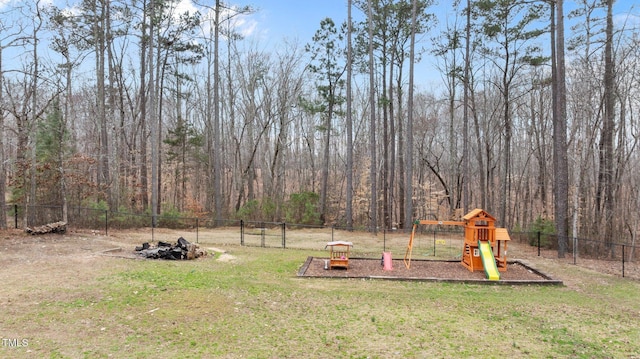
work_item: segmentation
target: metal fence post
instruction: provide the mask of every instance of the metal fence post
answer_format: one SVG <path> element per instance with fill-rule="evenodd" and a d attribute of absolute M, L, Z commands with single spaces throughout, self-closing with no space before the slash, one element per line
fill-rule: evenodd
<path fill-rule="evenodd" d="M 200 219 L 196 218 L 196 243 L 199 243 L 199 220 Z"/>
<path fill-rule="evenodd" d="M 383 253 L 386 252 L 386 226 L 384 230 L 383 241 Z"/>
<path fill-rule="evenodd" d="M 16 204 L 14 204 L 14 215 L 15 229 L 19 228 L 18 227 L 18 205 Z"/>
<path fill-rule="evenodd" d="M 622 248 L 622 276 L 624 279 L 625 275 L 625 246 L 623 243 Z"/>
<path fill-rule="evenodd" d="M 433 235 L 433 255 L 435 258 L 436 254 L 436 231 L 434 228 Z"/>
<path fill-rule="evenodd" d="M 538 256 L 540 256 L 541 250 L 540 251 L 541 241 L 541 233 L 539 230 L 537 233 L 538 238 L 537 236 L 538 244 L 537 242 L 538 252 Z"/>
<path fill-rule="evenodd" d="M 240 220 L 240 224 L 241 240 L 241 246 L 244 246 L 244 221 L 242 220 Z"/>
<path fill-rule="evenodd" d="M 285 248 L 286 248 L 286 226 L 284 222 L 282 222 L 281 225 L 281 229 L 282 243 L 282 247 Z"/>

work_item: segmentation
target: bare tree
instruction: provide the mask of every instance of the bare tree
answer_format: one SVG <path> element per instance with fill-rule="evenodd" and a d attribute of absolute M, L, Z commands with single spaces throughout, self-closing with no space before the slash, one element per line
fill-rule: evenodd
<path fill-rule="evenodd" d="M 375 83 L 375 78 L 374 74 L 375 68 L 373 51 L 374 45 L 373 30 L 374 32 L 373 17 L 372 0 L 368 0 L 368 11 L 367 15 L 368 21 L 368 34 L 369 45 L 368 49 L 369 73 L 369 103 L 370 121 L 369 132 L 370 174 L 369 178 L 370 182 L 370 191 L 369 220 L 370 230 L 377 234 L 377 212 L 378 208 L 377 177 L 377 167 L 376 119 L 376 108 Z"/>
<path fill-rule="evenodd" d="M 72 75 L 74 67 L 80 64 L 84 55 L 81 51 L 75 58 L 72 53 L 73 47 L 83 50 L 85 49 L 81 36 L 74 36 L 77 25 L 76 19 L 69 16 L 58 9 L 51 9 L 49 26 L 55 33 L 51 46 L 53 50 L 61 54 L 64 62 L 58 66 L 63 70 L 65 79 L 64 90 L 65 88 L 64 108 L 61 118 L 60 125 L 56 132 L 60 137 L 59 142 L 58 159 L 58 163 L 60 175 L 60 194 L 62 202 L 63 217 L 61 221 L 68 222 L 68 202 L 67 198 L 66 173 L 64 163 L 64 147 L 70 145 L 66 143 L 67 126 L 67 122 L 71 114 L 71 106 L 73 91 Z"/>
<path fill-rule="evenodd" d="M 470 78 L 471 56 L 471 0 L 467 0 L 466 4 L 465 15 L 466 20 L 465 25 L 465 51 L 464 55 L 463 94 L 463 200 L 462 205 L 463 213 L 466 213 L 470 208 L 470 178 L 469 139 L 469 111 L 470 101 L 469 97 L 470 93 Z"/>
<path fill-rule="evenodd" d="M 272 86 L 267 86 L 271 99 L 274 114 L 276 118 L 274 122 L 274 143 L 271 149 L 271 158 L 266 162 L 270 164 L 268 182 L 265 186 L 265 194 L 267 198 L 273 199 L 275 207 L 273 219 L 282 218 L 287 190 L 293 184 L 287 173 L 287 163 L 291 161 L 290 144 L 295 138 L 291 130 L 294 117 L 293 109 L 297 107 L 297 100 L 302 94 L 305 79 L 303 75 L 304 67 L 301 66 L 303 53 L 295 43 L 287 46 L 277 53 L 277 59 L 273 67 L 276 71 L 275 76 L 268 78 L 273 82 Z"/>
<path fill-rule="evenodd" d="M 456 112 L 458 97 L 457 93 L 460 82 L 464 81 L 462 71 L 463 69 L 458 58 L 461 49 L 463 36 L 458 26 L 456 17 L 453 24 L 447 23 L 447 27 L 440 36 L 433 52 L 438 58 L 438 67 L 442 74 L 443 80 L 446 87 L 447 99 L 448 108 L 447 108 L 449 136 L 448 141 L 448 165 L 446 170 L 448 174 L 442 176 L 445 180 L 443 184 L 447 199 L 451 215 L 454 215 L 456 209 L 460 207 L 462 198 L 461 194 L 462 186 L 461 179 L 465 174 L 460 172 L 460 164 L 461 160 L 458 155 L 458 149 L 459 143 L 457 134 L 458 125 Z"/>
<path fill-rule="evenodd" d="M 0 22 L 0 33 L 2 36 L 0 39 L 0 209 L 4 209 L 6 206 L 6 189 L 7 161 L 5 153 L 5 118 L 6 114 L 4 93 L 5 89 L 3 58 L 3 51 L 14 46 L 19 46 L 24 40 L 23 36 L 19 36 L 24 32 L 19 23 L 15 29 L 5 22 Z M 7 224 L 6 211 L 0 210 L 0 225 L 0 229 L 7 229 Z M 3 12 L 0 15 L 9 15 Z"/>
<path fill-rule="evenodd" d="M 405 191 L 404 195 L 405 199 L 405 231 L 412 227 L 412 220 L 408 220 L 413 217 L 413 133 L 414 93 L 415 45 L 417 8 L 417 0 L 413 0 L 412 3 L 410 41 L 410 56 L 408 104 L 407 103 L 408 111 L 406 132 L 407 134 L 407 143 L 405 159 L 407 159 L 405 171 L 406 169 Z"/>
<path fill-rule="evenodd" d="M 488 60 L 494 65 L 497 70 L 499 78 L 495 79 L 495 87 L 499 90 L 501 97 L 501 113 L 503 133 L 502 170 L 500 196 L 499 217 L 503 221 L 507 221 L 509 217 L 508 213 L 511 183 L 512 179 L 511 146 L 513 141 L 512 104 L 515 84 L 520 78 L 517 74 L 528 64 L 536 65 L 541 63 L 545 60 L 540 54 L 540 48 L 533 45 L 527 45 L 529 41 L 543 34 L 544 30 L 531 27 L 543 14 L 543 5 L 521 1 L 499 0 L 497 1 L 481 1 L 476 4 L 477 16 L 484 17 L 480 28 L 488 41 L 483 47 L 483 52 Z"/>
<path fill-rule="evenodd" d="M 211 148 L 211 153 L 213 161 L 213 185 L 214 213 L 217 226 L 219 225 L 222 218 L 222 183 L 221 179 L 222 175 L 222 159 L 221 154 L 218 150 L 221 146 L 220 92 L 220 62 L 219 58 L 220 36 L 220 20 L 221 4 L 220 0 L 216 0 L 214 12 L 215 16 L 214 23 L 214 49 L 213 92 L 213 142 Z"/>
<path fill-rule="evenodd" d="M 564 47 L 565 49 L 564 30 L 564 15 L 563 6 L 564 0 L 557 0 L 555 4 L 556 8 L 556 20 L 555 42 L 552 43 L 552 47 L 555 51 L 554 56 L 555 65 L 553 69 L 554 109 L 554 148 L 555 216 L 556 229 L 558 237 L 558 258 L 564 258 L 566 252 L 568 235 L 568 195 L 569 185 L 566 130 L 566 99 L 565 60 Z"/>
<path fill-rule="evenodd" d="M 602 122 L 601 136 L 599 146 L 599 165 L 598 180 L 596 196 L 596 218 L 601 218 L 604 229 L 603 237 L 613 254 L 612 238 L 613 232 L 614 198 L 613 194 L 614 180 L 614 152 L 613 139 L 615 128 L 615 96 L 616 98 L 613 45 L 613 0 L 607 0 L 607 12 L 606 19 L 604 63 L 604 116 Z"/>
<path fill-rule="evenodd" d="M 347 181 L 346 188 L 346 206 L 345 210 L 346 226 L 350 231 L 353 227 L 353 144 L 353 123 L 352 102 L 353 104 L 352 83 L 353 77 L 352 73 L 353 69 L 352 29 L 352 0 L 348 0 L 347 37 L 347 61 L 346 68 L 347 72 L 346 85 L 346 120 L 347 152 L 346 177 Z"/>
<path fill-rule="evenodd" d="M 205 84 L 205 93 L 204 111 L 207 136 L 208 167 L 211 172 L 207 177 L 209 181 L 209 188 L 207 192 L 207 207 L 213 209 L 213 214 L 216 225 L 220 224 L 224 215 L 223 202 L 227 198 L 231 198 L 231 193 L 225 193 L 223 189 L 223 182 L 224 174 L 223 169 L 225 149 L 223 135 L 222 112 L 223 108 L 221 96 L 222 86 L 220 47 L 221 41 L 227 40 L 228 50 L 227 79 L 228 83 L 227 104 L 229 120 L 232 124 L 235 120 L 235 92 L 233 88 L 231 72 L 232 68 L 231 62 L 233 43 L 241 37 L 232 30 L 232 19 L 237 16 L 251 13 L 255 11 L 249 6 L 240 7 L 227 4 L 221 0 L 216 0 L 214 6 L 209 5 L 198 1 L 197 4 L 208 11 L 204 18 L 208 21 L 203 22 L 203 29 L 208 30 L 208 34 L 204 34 Z M 225 21 L 228 27 L 226 34 L 223 26 Z"/>

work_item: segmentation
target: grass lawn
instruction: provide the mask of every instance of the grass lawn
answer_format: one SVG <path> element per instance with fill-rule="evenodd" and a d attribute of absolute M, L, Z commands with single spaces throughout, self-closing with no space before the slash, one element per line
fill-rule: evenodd
<path fill-rule="evenodd" d="M 18 273 L 15 262 L 8 263 L 0 298 L 0 335 L 3 341 L 0 357 L 7 358 L 393 358 L 466 358 L 638 358 L 640 350 L 640 283 L 574 266 L 554 267 L 567 286 L 506 286 L 372 280 L 347 280 L 298 278 L 295 273 L 308 256 L 323 256 L 327 253 L 310 250 L 270 249 L 226 245 L 226 255 L 181 262 L 126 259 L 92 255 L 81 260 L 51 261 L 44 259 L 33 260 Z"/>

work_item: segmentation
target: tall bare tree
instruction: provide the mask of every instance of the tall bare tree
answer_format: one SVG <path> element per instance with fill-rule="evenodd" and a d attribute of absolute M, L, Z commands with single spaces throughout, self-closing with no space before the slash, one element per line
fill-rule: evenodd
<path fill-rule="evenodd" d="M 347 73 L 346 84 L 346 130 L 347 142 L 346 155 L 347 159 L 346 168 L 346 204 L 345 208 L 346 226 L 350 231 L 353 227 L 353 163 L 353 115 L 352 110 L 353 96 L 352 92 L 353 68 L 353 60 L 352 37 L 353 32 L 352 11 L 352 0 L 348 0 L 347 7 L 348 14 L 347 19 L 347 60 L 346 69 Z"/>
<path fill-rule="evenodd" d="M 464 81 L 461 64 L 459 59 L 462 46 L 463 35 L 458 24 L 458 19 L 456 15 L 452 23 L 447 23 L 446 28 L 442 34 L 438 39 L 438 43 L 434 47 L 433 53 L 438 57 L 438 68 L 442 74 L 444 84 L 446 88 L 448 109 L 447 107 L 449 136 L 448 143 L 448 165 L 446 168 L 448 175 L 442 174 L 438 174 L 445 180 L 443 184 L 451 214 L 453 215 L 456 209 L 460 207 L 462 198 L 461 194 L 462 186 L 461 180 L 464 175 L 461 171 L 458 150 L 459 143 L 457 114 L 458 90 L 460 83 Z M 453 6 L 458 6 L 455 2 Z"/>
<path fill-rule="evenodd" d="M 499 78 L 495 82 L 496 89 L 501 93 L 501 114 L 503 133 L 502 169 L 501 167 L 499 218 L 503 221 L 508 221 L 509 215 L 508 210 L 512 177 L 511 148 L 513 140 L 512 104 L 514 88 L 519 78 L 518 74 L 527 64 L 536 65 L 540 64 L 545 60 L 540 54 L 541 49 L 534 45 L 530 45 L 530 40 L 535 39 L 545 31 L 531 26 L 542 17 L 544 5 L 522 1 L 500 0 L 495 1 L 487 0 L 478 0 L 475 5 L 477 11 L 476 15 L 482 17 L 481 28 L 488 41 L 483 47 L 483 52 L 488 60 L 492 62 L 497 69 Z"/>
<path fill-rule="evenodd" d="M 377 153 L 376 130 L 376 109 L 377 105 L 375 91 L 375 77 L 374 40 L 373 32 L 374 30 L 372 0 L 368 0 L 368 10 L 367 14 L 368 28 L 368 61 L 369 67 L 368 71 L 369 77 L 369 112 L 370 117 L 369 130 L 370 175 L 369 177 L 370 183 L 369 223 L 370 230 L 376 233 L 378 224 L 377 217 L 378 206 L 377 179 Z"/>
<path fill-rule="evenodd" d="M 38 109 L 39 98 L 41 69 L 40 58 L 38 51 L 40 39 L 40 31 L 44 25 L 44 21 L 40 1 L 36 1 L 33 8 L 32 29 L 32 36 L 30 40 L 32 47 L 33 59 L 30 86 L 31 98 L 31 102 L 30 121 L 31 129 L 34 129 L 44 110 L 39 113 L 34 109 Z M 28 207 L 37 204 L 36 191 L 37 186 L 36 179 L 36 142 L 34 136 L 30 135 L 30 139 L 31 163 L 29 167 L 30 180 L 29 191 L 27 198 L 25 209 L 25 223 L 28 223 L 29 215 Z"/>
<path fill-rule="evenodd" d="M 568 207 L 569 173 L 567 153 L 566 120 L 566 103 L 567 99 L 566 92 L 564 22 L 564 0 L 555 1 L 556 19 L 555 35 L 555 40 L 552 44 L 554 64 L 553 69 L 554 111 L 554 171 L 555 175 L 554 179 L 555 185 L 555 221 L 558 238 L 558 257 L 562 258 L 565 256 L 568 236 Z"/>
<path fill-rule="evenodd" d="M 466 3 L 465 16 L 466 20 L 465 25 L 465 50 L 464 54 L 463 95 L 463 200 L 462 205 L 463 213 L 466 213 L 470 208 L 470 181 L 471 177 L 469 172 L 470 170 L 469 147 L 469 132 L 470 80 L 471 56 L 471 0 L 467 0 Z"/>
<path fill-rule="evenodd" d="M 107 28 L 108 14 L 110 10 L 110 0 L 99 0 L 95 1 L 83 0 L 83 6 L 85 13 L 85 22 L 90 29 L 92 42 L 94 49 L 96 80 L 96 117 L 99 127 L 99 144 L 98 142 L 99 155 L 97 181 L 98 186 L 104 188 L 107 202 L 110 203 L 111 199 L 109 186 L 110 182 L 109 152 L 110 146 L 108 133 L 107 110 L 107 70 L 105 66 L 108 60 L 106 51 L 109 41 Z"/>
<path fill-rule="evenodd" d="M 414 87 L 415 55 L 415 45 L 417 10 L 417 0 L 413 0 L 412 4 L 410 40 L 409 77 L 408 103 L 407 105 L 408 109 L 406 133 L 407 135 L 407 145 L 405 158 L 407 159 L 406 163 L 405 184 L 405 214 L 406 218 L 404 222 L 406 231 L 411 227 L 412 223 L 413 213 L 413 146 L 414 138 L 413 140 Z"/>
<path fill-rule="evenodd" d="M 221 146 L 221 130 L 220 97 L 220 62 L 219 58 L 220 36 L 220 26 L 221 4 L 220 0 L 216 0 L 214 12 L 215 16 L 214 21 L 214 46 L 213 95 L 213 142 L 211 148 L 211 153 L 213 160 L 213 185 L 214 213 L 216 226 L 220 224 L 222 217 L 222 157 L 219 149 Z"/>
<path fill-rule="evenodd" d="M 6 198 L 5 194 L 7 190 L 6 183 L 7 167 L 6 165 L 7 161 L 5 157 L 5 116 L 6 116 L 4 92 L 5 88 L 3 58 L 3 53 L 5 49 L 20 45 L 25 39 L 21 36 L 23 30 L 20 24 L 15 24 L 16 28 L 11 28 L 10 24 L 4 22 L 0 22 L 0 52 L 0 209 L 4 209 L 6 206 Z M 0 210 L 0 225 L 0 229 L 7 229 L 7 224 L 6 211 Z M 0 16 L 9 15 L 10 12 L 1 12 Z"/>
<path fill-rule="evenodd" d="M 60 119 L 60 123 L 57 127 L 54 132 L 59 135 L 58 163 L 60 175 L 60 188 L 59 190 L 62 202 L 63 221 L 68 223 L 68 205 L 66 189 L 66 174 L 64 164 L 64 147 L 73 143 L 63 143 L 69 140 L 66 138 L 67 130 L 67 122 L 70 116 L 73 91 L 72 73 L 75 66 L 79 65 L 83 56 L 82 52 L 75 58 L 72 53 L 73 47 L 77 49 L 84 49 L 84 43 L 81 36 L 74 36 L 77 25 L 76 19 L 57 9 L 52 8 L 50 15 L 49 26 L 55 33 L 51 46 L 53 50 L 61 54 L 64 62 L 59 66 L 64 73 L 65 82 L 64 85 L 65 92 L 64 101 L 64 108 L 61 115 L 54 112 L 53 116 L 59 115 Z"/>
<path fill-rule="evenodd" d="M 156 65 L 155 52 L 157 15 L 158 17 L 156 0 L 150 0 L 149 8 L 150 12 L 148 54 L 147 58 L 148 64 L 147 66 L 148 70 L 149 88 L 148 93 L 149 105 L 147 109 L 148 113 L 150 131 L 151 163 L 151 204 L 152 224 L 153 228 L 157 225 L 157 221 L 159 200 L 158 186 L 159 182 L 158 166 L 159 162 L 159 145 L 157 141 L 158 133 L 159 120 L 157 116 L 157 103 L 155 77 Z"/>
<path fill-rule="evenodd" d="M 613 17 L 613 0 L 606 0 L 607 7 L 605 37 L 604 66 L 604 116 L 602 122 L 601 136 L 599 146 L 599 165 L 598 180 L 596 196 L 596 218 L 601 218 L 604 229 L 603 236 L 610 250 L 613 251 L 611 244 L 613 240 L 614 192 L 614 147 L 613 143 L 615 128 L 615 100 L 616 96 L 613 45 L 613 36 L 614 32 Z"/>

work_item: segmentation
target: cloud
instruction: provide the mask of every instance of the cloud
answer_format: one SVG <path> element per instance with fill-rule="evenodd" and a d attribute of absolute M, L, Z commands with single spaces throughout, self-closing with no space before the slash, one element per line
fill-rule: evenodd
<path fill-rule="evenodd" d="M 0 10 L 4 10 L 5 8 L 9 7 L 12 2 L 14 2 L 14 0 L 0 0 Z"/>
<path fill-rule="evenodd" d="M 228 9 L 226 8 L 222 10 L 219 16 L 222 27 L 226 31 L 230 26 L 234 32 L 239 34 L 244 37 L 252 36 L 256 31 L 258 24 L 256 20 L 251 15 L 240 13 L 241 8 L 235 6 Z M 201 8 L 200 10 L 203 15 L 203 32 L 208 33 L 215 17 L 215 12 L 213 8 Z"/>
<path fill-rule="evenodd" d="M 175 9 L 175 13 L 178 14 L 185 14 L 183 13 L 190 12 L 188 13 L 193 14 L 198 10 L 191 0 L 181 0 L 176 4 Z"/>
<path fill-rule="evenodd" d="M 614 15 L 613 19 L 615 28 L 619 28 L 632 29 L 637 29 L 640 25 L 640 15 L 629 12 L 627 13 L 622 13 Z"/>

